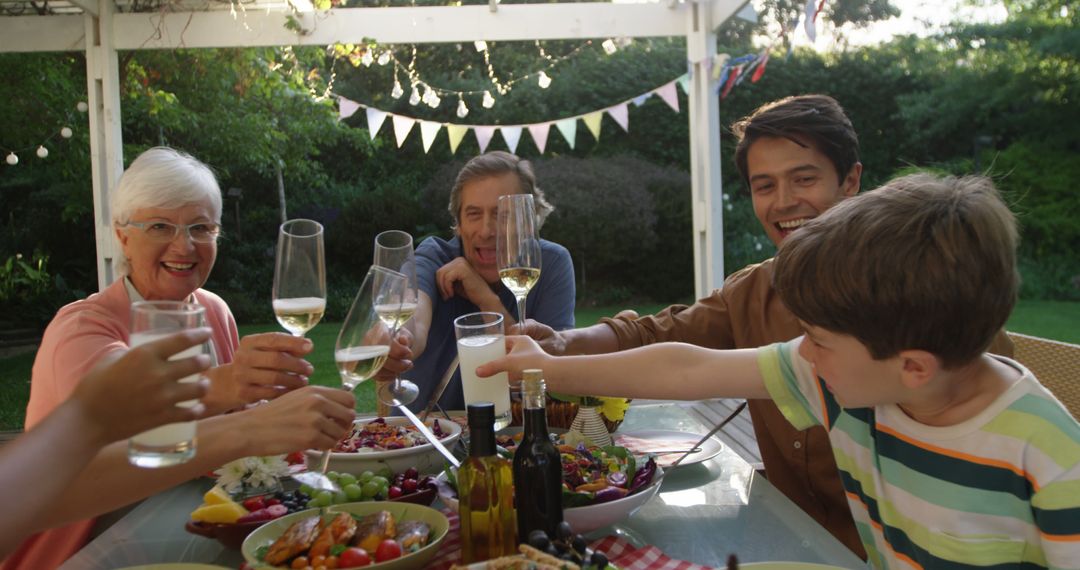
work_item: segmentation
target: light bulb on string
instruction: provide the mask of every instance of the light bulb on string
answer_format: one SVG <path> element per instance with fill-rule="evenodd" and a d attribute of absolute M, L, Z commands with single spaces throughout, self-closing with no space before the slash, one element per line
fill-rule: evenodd
<path fill-rule="evenodd" d="M 543 89 L 547 89 L 551 84 L 552 80 L 544 71 L 540 71 L 538 78 L 538 83 L 539 87 Z"/>
<path fill-rule="evenodd" d="M 441 99 L 435 91 L 431 91 L 431 95 L 427 103 L 429 107 L 433 108 L 437 108 L 441 103 Z"/>
<path fill-rule="evenodd" d="M 489 109 L 493 107 L 495 103 L 495 100 L 489 91 L 484 91 L 482 102 L 482 106 Z"/>
<path fill-rule="evenodd" d="M 43 159 L 47 157 L 49 153 L 48 149 L 41 144 L 36 150 L 36 154 L 38 157 Z"/>
<path fill-rule="evenodd" d="M 421 98 L 421 101 L 429 106 L 433 95 L 433 91 L 429 88 L 431 87 L 425 85 L 423 94 Z"/>
<path fill-rule="evenodd" d="M 457 107 L 456 115 L 460 118 L 464 118 L 469 114 L 469 110 L 466 104 L 461 96 L 459 94 L 459 103 Z"/>
<path fill-rule="evenodd" d="M 485 40 L 481 40 L 474 41 L 474 46 L 477 52 L 485 52 L 488 48 Z"/>
<path fill-rule="evenodd" d="M 73 134 L 72 130 L 68 127 L 63 127 L 60 132 L 61 136 L 66 139 L 71 138 Z"/>
<path fill-rule="evenodd" d="M 19 160 L 17 156 L 14 152 L 10 152 L 6 157 L 7 164 L 12 165 L 16 165 Z"/>
<path fill-rule="evenodd" d="M 369 67 L 373 63 L 374 59 L 370 49 L 368 49 L 362 54 L 361 58 L 361 62 L 365 67 Z"/>
<path fill-rule="evenodd" d="M 412 88 L 410 97 L 408 101 L 410 105 L 416 106 L 421 100 L 417 87 L 414 85 Z"/>
<path fill-rule="evenodd" d="M 389 51 L 384 51 L 378 56 L 377 63 L 381 66 L 385 66 L 390 60 L 390 55 Z"/>
<path fill-rule="evenodd" d="M 81 101 L 77 103 L 77 110 L 84 113 L 88 111 L 88 106 L 86 102 Z"/>
<path fill-rule="evenodd" d="M 602 47 L 606 54 L 611 55 L 615 53 L 618 49 L 614 41 L 609 38 L 602 43 Z"/>
<path fill-rule="evenodd" d="M 398 99 L 404 94 L 403 89 L 399 81 L 395 79 L 391 94 L 392 98 Z"/>

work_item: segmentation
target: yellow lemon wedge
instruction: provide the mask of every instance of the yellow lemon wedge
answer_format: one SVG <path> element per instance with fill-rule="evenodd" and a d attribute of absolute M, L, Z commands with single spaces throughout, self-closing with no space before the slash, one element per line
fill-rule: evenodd
<path fill-rule="evenodd" d="M 234 502 L 228 493 L 221 486 L 215 486 L 208 491 L 207 491 L 203 498 L 206 505 L 210 505 L 230 503 Z"/>
<path fill-rule="evenodd" d="M 249 513 L 244 507 L 234 502 L 199 506 L 191 515 L 192 520 L 210 523 L 227 524 L 235 523 L 239 518 Z"/>

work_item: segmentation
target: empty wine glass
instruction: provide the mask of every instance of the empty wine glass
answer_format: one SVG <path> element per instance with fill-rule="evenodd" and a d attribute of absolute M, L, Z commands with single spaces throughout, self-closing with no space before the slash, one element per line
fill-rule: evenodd
<path fill-rule="evenodd" d="M 298 219 L 287 221 L 280 226 L 277 248 L 272 298 L 274 313 L 279 323 L 294 336 L 302 337 L 321 320 L 325 312 L 326 300 L 326 281 L 323 225 L 311 220 Z"/>
<path fill-rule="evenodd" d="M 533 194 L 512 194 L 499 197 L 498 203 L 496 237 L 496 256 L 500 279 L 505 286 L 514 294 L 517 301 L 519 324 L 523 324 L 526 318 L 525 309 L 527 294 L 539 279 L 541 274 L 541 250 L 536 224 L 536 218 Z"/>
<path fill-rule="evenodd" d="M 388 230 L 378 234 L 375 239 L 374 264 L 397 272 L 405 276 L 406 282 L 402 302 L 394 306 L 375 307 L 384 323 L 396 333 L 399 328 L 408 324 L 417 307 L 418 293 L 415 257 L 412 236 L 406 232 L 398 230 Z M 411 381 L 395 377 L 392 382 L 380 382 L 376 390 L 380 403 L 386 406 L 405 406 L 416 400 L 419 392 L 418 387 Z M 385 415 L 381 409 L 379 415 Z"/>
<path fill-rule="evenodd" d="M 387 360 L 393 335 L 397 329 L 384 322 L 378 308 L 397 307 L 402 303 L 406 280 L 402 274 L 377 266 L 372 265 L 354 299 L 337 338 L 334 355 L 342 386 L 350 392 L 361 383 L 375 376 Z M 325 450 L 320 463 L 321 473 L 326 473 L 331 450 Z"/>

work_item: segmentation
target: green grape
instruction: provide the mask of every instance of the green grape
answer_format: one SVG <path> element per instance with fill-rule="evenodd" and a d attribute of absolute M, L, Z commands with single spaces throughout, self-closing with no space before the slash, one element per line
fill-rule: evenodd
<path fill-rule="evenodd" d="M 357 478 L 353 475 L 349 473 L 342 473 L 339 477 L 339 484 L 343 487 L 357 482 Z"/>
<path fill-rule="evenodd" d="M 387 478 L 380 476 L 376 476 L 371 479 L 370 483 L 371 482 L 376 483 L 379 487 L 385 489 L 389 487 L 389 481 Z"/>
<path fill-rule="evenodd" d="M 343 486 L 343 490 L 347 498 L 351 501 L 360 501 L 363 497 L 363 492 L 361 486 L 354 483 Z"/>
<path fill-rule="evenodd" d="M 348 502 L 347 495 L 342 491 L 338 491 L 333 494 L 333 504 L 340 504 Z"/>
<path fill-rule="evenodd" d="M 339 473 L 338 473 L 334 471 L 329 471 L 326 475 L 335 484 L 339 482 L 340 477 Z"/>
<path fill-rule="evenodd" d="M 314 488 L 307 484 L 302 484 L 299 488 L 302 493 L 310 497 L 314 495 Z"/>
<path fill-rule="evenodd" d="M 313 498 L 308 502 L 308 506 L 318 508 L 322 507 L 326 507 L 330 505 L 331 497 L 329 493 L 324 492 L 320 492 Z"/>
<path fill-rule="evenodd" d="M 380 492 L 381 488 L 378 484 L 373 481 L 369 481 L 363 485 L 362 489 L 362 493 L 364 498 L 369 499 L 374 497 Z"/>
<path fill-rule="evenodd" d="M 359 480 L 360 483 L 366 483 L 374 477 L 374 473 L 369 470 L 361 473 Z"/>

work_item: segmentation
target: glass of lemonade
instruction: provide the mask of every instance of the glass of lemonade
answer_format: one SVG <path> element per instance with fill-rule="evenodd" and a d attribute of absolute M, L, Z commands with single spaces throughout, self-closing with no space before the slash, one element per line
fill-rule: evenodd
<path fill-rule="evenodd" d="M 507 374 L 503 372 L 489 378 L 479 378 L 475 373 L 476 368 L 480 365 L 502 357 L 506 355 L 502 315 L 494 312 L 478 312 L 464 315 L 454 320 L 464 399 L 466 405 L 481 401 L 492 401 L 495 406 L 495 429 L 500 430 L 511 422 L 510 393 Z"/>
<path fill-rule="evenodd" d="M 162 425 L 129 438 L 128 459 L 133 465 L 150 468 L 166 467 L 183 463 L 194 457 L 196 452 L 195 421 Z M 186 329 L 205 327 L 205 308 L 196 304 L 174 301 L 144 301 L 131 304 L 131 313 L 132 322 L 129 345 L 136 347 Z M 205 353 L 211 357 L 211 367 L 217 364 L 211 341 L 199 345 L 189 348 L 172 356 L 171 360 L 183 359 Z M 178 380 L 182 382 L 198 381 L 199 373 Z M 177 404 L 186 407 L 194 406 L 198 401 L 194 400 Z"/>

